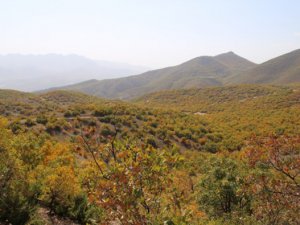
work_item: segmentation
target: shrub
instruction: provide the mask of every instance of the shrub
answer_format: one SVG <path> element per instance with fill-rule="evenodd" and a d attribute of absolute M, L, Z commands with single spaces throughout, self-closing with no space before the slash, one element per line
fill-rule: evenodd
<path fill-rule="evenodd" d="M 39 116 L 36 118 L 36 122 L 40 124 L 46 125 L 48 123 L 48 119 L 44 116 L 42 115 L 43 116 Z"/>
<path fill-rule="evenodd" d="M 207 141 L 204 146 L 204 150 L 205 150 L 211 153 L 216 153 L 218 149 L 218 148 L 217 144 L 210 141 Z"/>
<path fill-rule="evenodd" d="M 110 123 L 112 120 L 112 118 L 109 114 L 108 116 L 104 116 L 100 118 L 99 119 L 100 122 L 106 123 Z"/>
<path fill-rule="evenodd" d="M 146 142 L 147 144 L 153 146 L 151 147 L 157 148 L 157 146 L 156 141 L 152 138 L 148 138 Z"/>
<path fill-rule="evenodd" d="M 218 218 L 232 214 L 237 213 L 241 214 L 250 215 L 251 211 L 251 196 L 243 188 L 244 183 L 243 166 L 237 164 L 237 162 L 229 158 L 223 157 L 219 158 L 213 157 L 206 164 L 205 174 L 201 181 L 199 186 L 200 188 L 199 192 L 198 201 L 200 208 L 206 212 L 210 217 L 214 218 Z"/>
<path fill-rule="evenodd" d="M 64 117 L 68 117 L 67 118 L 71 117 L 75 117 L 80 115 L 81 113 L 81 111 L 77 110 L 73 110 L 75 111 L 69 111 L 65 112 Z"/>
<path fill-rule="evenodd" d="M 106 126 L 101 130 L 101 135 L 106 136 L 104 137 L 110 136 L 116 134 L 111 130 L 110 129 L 110 128 Z"/>
<path fill-rule="evenodd" d="M 152 122 L 150 125 L 151 127 L 156 128 L 158 127 L 158 123 L 156 122 Z"/>
<path fill-rule="evenodd" d="M 11 129 L 14 134 L 18 134 L 21 130 L 22 132 L 22 128 L 20 123 L 18 122 L 12 122 L 14 123 L 10 124 L 9 128 Z"/>
<path fill-rule="evenodd" d="M 32 119 L 28 118 L 25 122 L 25 124 L 27 127 L 31 127 L 35 125 L 35 123 Z"/>
<path fill-rule="evenodd" d="M 95 110 L 93 114 L 93 115 L 97 117 L 101 117 L 112 114 L 112 109 L 97 109 L 99 110 Z"/>

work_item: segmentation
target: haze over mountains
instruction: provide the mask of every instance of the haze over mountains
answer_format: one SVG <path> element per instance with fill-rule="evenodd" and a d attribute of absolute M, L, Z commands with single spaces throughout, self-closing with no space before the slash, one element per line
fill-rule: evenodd
<path fill-rule="evenodd" d="M 228 52 L 215 56 L 203 56 L 192 59 L 179 65 L 146 72 L 147 68 L 125 64 L 102 61 L 97 61 L 76 55 L 59 55 L 55 54 L 41 55 L 24 55 L 12 54 L 4 56 L 0 56 L 0 88 L 7 88 L 25 91 L 50 90 L 56 89 L 71 90 L 82 92 L 88 94 L 107 98 L 128 99 L 135 98 L 150 93 L 163 90 L 182 89 L 239 84 L 260 83 L 273 84 L 286 84 L 296 82 L 300 82 L 300 50 L 294 51 L 280 56 L 261 64 L 256 64 L 232 52 Z"/>
<path fill-rule="evenodd" d="M 215 56 L 206 56 L 198 57 L 176 66 L 155 70 L 149 71 L 139 75 L 115 79 L 104 80 L 100 81 L 96 80 L 90 80 L 77 84 L 54 89 L 74 90 L 97 96 L 108 98 L 130 99 L 138 97 L 148 93 L 164 90 L 195 88 L 213 86 L 220 86 L 234 84 L 260 83 L 281 84 L 286 84 L 294 82 L 300 82 L 300 50 L 296 50 L 286 54 L 270 60 L 264 63 L 258 65 L 231 52 L 226 53 Z"/>
<path fill-rule="evenodd" d="M 93 60 L 82 56 L 74 55 L 61 55 L 57 54 L 37 55 L 30 55 L 11 54 L 7 55 L 0 55 L 0 88 L 5 88 L 16 89 L 26 91 L 34 91 L 48 88 L 56 86 L 62 86 L 71 84 L 94 78 L 99 79 L 112 78 L 131 75 L 146 71 L 148 68 L 137 66 L 127 64 Z"/>

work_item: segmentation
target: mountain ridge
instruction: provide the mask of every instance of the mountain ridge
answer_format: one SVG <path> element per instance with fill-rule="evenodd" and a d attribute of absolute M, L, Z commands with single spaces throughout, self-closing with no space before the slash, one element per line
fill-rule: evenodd
<path fill-rule="evenodd" d="M 298 49 L 293 51 L 274 58 L 267 61 L 259 65 L 243 74 L 236 75 L 228 79 L 225 83 L 233 84 L 248 83 L 261 83 L 280 84 L 284 84 L 294 82 L 300 82 L 300 49 Z"/>
<path fill-rule="evenodd" d="M 69 86 L 61 87 L 61 89 L 80 91 L 85 93 L 108 98 L 128 99 L 143 95 L 151 92 L 170 89 L 176 89 L 197 87 L 216 86 L 222 85 L 222 79 L 245 70 L 246 69 L 253 68 L 256 64 L 231 52 L 227 52 L 216 56 L 202 56 L 194 58 L 178 65 L 150 71 L 137 75 L 114 79 L 110 79 L 98 81 L 92 80 Z"/>
<path fill-rule="evenodd" d="M 145 72 L 141 74 L 121 78 L 102 80 L 91 80 L 73 85 L 55 88 L 53 89 L 61 89 L 78 91 L 101 97 L 115 99 L 132 99 L 154 92 L 166 90 L 222 86 L 242 84 L 287 84 L 295 82 L 300 82 L 300 51 L 299 49 L 274 58 L 260 64 L 256 64 L 232 52 L 228 52 L 214 56 L 202 56 L 191 59 L 178 65 Z"/>

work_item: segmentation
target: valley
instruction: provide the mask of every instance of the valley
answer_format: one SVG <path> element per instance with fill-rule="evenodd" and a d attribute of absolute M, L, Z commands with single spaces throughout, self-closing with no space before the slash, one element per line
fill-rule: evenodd
<path fill-rule="evenodd" d="M 94 0 L 90 1 L 74 0 L 44 1 L 30 0 L 0 1 L 0 225 L 300 225 L 300 55 L 300 0 L 278 1 L 267 0 L 247 1 L 202 1 L 192 0 L 180 1 Z"/>

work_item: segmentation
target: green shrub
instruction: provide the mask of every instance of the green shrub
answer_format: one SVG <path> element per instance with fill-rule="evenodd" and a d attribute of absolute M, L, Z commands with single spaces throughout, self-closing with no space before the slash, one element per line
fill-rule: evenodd
<path fill-rule="evenodd" d="M 204 150 L 209 152 L 212 153 L 216 153 L 218 150 L 218 145 L 216 143 L 209 141 L 207 141 L 204 146 Z"/>
<path fill-rule="evenodd" d="M 93 114 L 93 115 L 97 117 L 101 117 L 106 116 L 112 114 L 112 109 L 97 109 L 99 110 L 95 110 Z"/>
<path fill-rule="evenodd" d="M 28 118 L 25 122 L 25 124 L 27 127 L 31 127 L 35 125 L 35 123 L 32 119 Z"/>
<path fill-rule="evenodd" d="M 155 140 L 152 138 L 148 138 L 146 142 L 147 144 L 153 146 L 151 147 L 157 148 L 158 147 Z"/>
<path fill-rule="evenodd" d="M 45 116 L 41 115 L 42 116 L 39 116 L 36 118 L 36 122 L 40 124 L 46 125 L 48 122 L 48 120 Z"/>
<path fill-rule="evenodd" d="M 116 133 L 109 129 L 111 128 L 108 127 L 104 127 L 101 131 L 101 135 L 106 136 L 104 137 L 110 136 L 115 134 Z"/>

